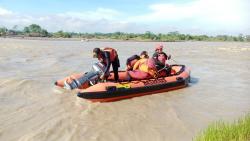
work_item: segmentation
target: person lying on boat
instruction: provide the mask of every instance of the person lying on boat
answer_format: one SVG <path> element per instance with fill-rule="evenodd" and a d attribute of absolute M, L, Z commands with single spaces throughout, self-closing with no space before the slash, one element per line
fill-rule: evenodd
<path fill-rule="evenodd" d="M 143 58 L 149 58 L 147 51 L 142 51 L 140 55 L 141 56 L 135 55 L 134 55 L 128 58 L 126 62 L 126 69 L 127 71 L 132 70 L 133 70 L 133 67 L 137 61 Z"/>
<path fill-rule="evenodd" d="M 169 67 L 170 67 L 169 64 L 166 63 L 167 60 L 171 59 L 171 55 L 168 56 L 164 51 L 163 53 L 163 45 L 161 44 L 157 44 L 155 48 L 155 54 L 154 52 L 153 57 L 155 61 L 156 67 L 159 72 L 160 77 L 161 76 L 164 76 L 169 75 L 170 71 L 171 71 Z"/>
<path fill-rule="evenodd" d="M 140 80 L 152 78 L 156 78 L 157 76 L 157 72 L 154 59 L 150 58 L 151 59 L 145 58 L 143 58 L 141 59 L 135 63 L 135 64 L 132 71 L 128 71 L 127 74 L 128 72 L 128 80 Z"/>
<path fill-rule="evenodd" d="M 113 73 L 114 71 L 114 76 L 116 83 L 119 80 L 118 69 L 120 66 L 120 64 L 117 51 L 116 50 L 112 48 L 107 47 L 103 49 L 98 48 L 94 48 L 93 51 L 93 56 L 94 58 L 98 58 L 98 59 L 101 63 L 105 64 L 105 67 L 104 74 L 100 76 L 100 79 L 105 80 L 109 77 L 109 70 L 112 63 Z"/>

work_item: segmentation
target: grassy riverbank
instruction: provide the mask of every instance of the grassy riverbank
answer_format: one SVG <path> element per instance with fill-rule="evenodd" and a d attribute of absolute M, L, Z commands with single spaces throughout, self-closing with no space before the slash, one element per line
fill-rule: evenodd
<path fill-rule="evenodd" d="M 208 126 L 208 128 L 206 129 L 199 135 L 193 140 L 196 141 L 250 141 L 250 114 L 249 114 L 242 118 L 241 118 L 233 123 L 228 123 L 221 121 L 214 123 Z"/>

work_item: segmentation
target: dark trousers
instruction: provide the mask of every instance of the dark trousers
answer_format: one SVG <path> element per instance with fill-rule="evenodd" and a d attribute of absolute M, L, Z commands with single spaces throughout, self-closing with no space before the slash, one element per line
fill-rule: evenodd
<path fill-rule="evenodd" d="M 116 59 L 112 62 L 111 62 L 114 74 L 115 81 L 118 81 L 119 80 L 118 69 L 120 66 L 119 58 L 117 56 Z"/>

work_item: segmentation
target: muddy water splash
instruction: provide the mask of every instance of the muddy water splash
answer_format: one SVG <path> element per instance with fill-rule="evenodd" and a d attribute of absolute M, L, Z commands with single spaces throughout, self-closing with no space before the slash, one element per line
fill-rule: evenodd
<path fill-rule="evenodd" d="M 156 43 L 130 42 L 91 42 L 69 41 L 44 41 L 32 40 L 0 39 L 0 140 L 12 141 L 55 140 L 65 140 L 76 141 L 80 140 L 93 141 L 114 141 L 121 140 L 128 141 L 132 140 L 145 141 L 161 141 L 170 140 L 174 141 L 191 140 L 200 130 L 204 128 L 212 121 L 222 119 L 230 121 L 243 115 L 250 112 L 250 43 L 244 43 L 192 42 L 168 43 L 164 43 L 166 52 L 172 54 L 172 58 L 179 63 L 185 64 L 192 68 L 192 82 L 188 88 L 183 89 L 160 94 L 146 96 L 110 103 L 91 103 L 77 97 L 74 91 L 70 92 L 65 90 L 58 89 L 53 86 L 54 81 L 75 72 L 81 72 L 88 71 L 91 64 L 95 62 L 90 53 L 94 47 L 100 47 L 109 46 L 117 48 L 123 69 L 127 57 L 133 54 L 138 54 L 143 50 L 147 50 L 152 55 Z M 173 60 L 169 63 L 176 63 Z"/>

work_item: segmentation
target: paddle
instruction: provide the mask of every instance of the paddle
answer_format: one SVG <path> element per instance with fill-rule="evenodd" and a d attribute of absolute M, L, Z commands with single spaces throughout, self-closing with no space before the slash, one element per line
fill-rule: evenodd
<path fill-rule="evenodd" d="M 171 68 L 172 67 L 168 66 L 164 65 L 166 66 L 162 68 L 163 69 L 158 70 L 158 73 L 165 69 L 167 70 Z"/>

